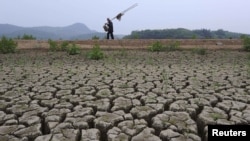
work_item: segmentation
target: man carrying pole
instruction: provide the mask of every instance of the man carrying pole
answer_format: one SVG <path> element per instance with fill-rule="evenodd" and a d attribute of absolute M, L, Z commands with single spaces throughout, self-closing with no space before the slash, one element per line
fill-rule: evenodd
<path fill-rule="evenodd" d="M 106 29 L 107 31 L 107 38 L 108 40 L 110 35 L 112 40 L 113 38 L 114 40 L 113 31 L 113 25 L 112 21 L 108 18 L 107 19 L 107 23 L 104 25 L 108 28 Z"/>
<path fill-rule="evenodd" d="M 114 40 L 113 31 L 113 25 L 112 21 L 108 18 L 107 19 L 107 23 L 105 23 L 105 25 L 103 27 L 104 29 L 107 33 L 107 38 L 108 40 L 110 35 L 112 40 L 113 38 Z M 128 8 L 122 12 L 118 14 L 118 15 L 113 18 L 112 19 L 112 20 L 116 19 L 120 21 L 122 16 L 128 11 L 136 7 L 137 6 L 139 5 L 137 3 L 133 5 Z"/>

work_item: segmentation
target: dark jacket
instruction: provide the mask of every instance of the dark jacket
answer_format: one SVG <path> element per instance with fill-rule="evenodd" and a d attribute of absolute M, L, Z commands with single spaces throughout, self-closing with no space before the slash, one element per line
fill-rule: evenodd
<path fill-rule="evenodd" d="M 108 26 L 108 32 L 113 32 L 113 25 L 112 21 L 109 20 L 107 24 Z"/>

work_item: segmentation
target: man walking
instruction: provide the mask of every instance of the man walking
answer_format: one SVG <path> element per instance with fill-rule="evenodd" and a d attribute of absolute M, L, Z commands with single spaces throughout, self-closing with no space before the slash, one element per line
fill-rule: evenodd
<path fill-rule="evenodd" d="M 107 38 L 108 40 L 110 35 L 112 40 L 113 38 L 114 40 L 113 31 L 113 25 L 112 21 L 108 18 L 107 19 L 107 23 L 106 24 L 108 28 L 107 31 Z"/>

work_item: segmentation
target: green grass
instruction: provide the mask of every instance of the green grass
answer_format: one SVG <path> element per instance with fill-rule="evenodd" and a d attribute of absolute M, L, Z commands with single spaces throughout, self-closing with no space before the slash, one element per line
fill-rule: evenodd
<path fill-rule="evenodd" d="M 99 60 L 104 58 L 104 54 L 101 49 L 99 45 L 97 44 L 95 44 L 91 50 L 87 53 L 87 57 L 90 59 L 95 60 Z"/>
<path fill-rule="evenodd" d="M 211 113 L 210 115 L 213 119 L 214 120 L 216 121 L 217 120 L 223 117 L 222 116 L 222 115 L 218 113 Z"/>

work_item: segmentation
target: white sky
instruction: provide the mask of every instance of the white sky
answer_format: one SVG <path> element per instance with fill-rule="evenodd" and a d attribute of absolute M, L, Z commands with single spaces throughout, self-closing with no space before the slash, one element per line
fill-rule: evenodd
<path fill-rule="evenodd" d="M 115 34 L 130 34 L 133 30 L 156 29 L 178 28 L 180 27 L 190 29 L 199 29 L 204 28 L 213 30 L 222 29 L 235 32 L 247 33 L 250 34 L 250 0 L 0 0 L 0 23 L 3 24 L 7 23 L 25 27 L 36 26 L 66 26 L 77 22 L 86 24 L 90 29 L 102 32 L 104 31 L 102 27 L 108 17 L 112 18 L 127 8 L 136 3 L 138 3 L 138 7 L 135 8 L 128 12 L 123 16 L 121 21 L 113 20 L 114 26 Z"/>

